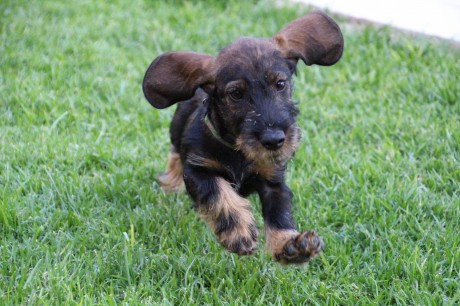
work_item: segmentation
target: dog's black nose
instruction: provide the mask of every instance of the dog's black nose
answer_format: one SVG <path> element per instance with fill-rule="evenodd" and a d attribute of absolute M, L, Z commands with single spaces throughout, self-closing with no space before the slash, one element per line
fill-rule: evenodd
<path fill-rule="evenodd" d="M 261 134 L 260 140 L 261 142 L 264 147 L 270 150 L 276 150 L 282 147 L 284 143 L 285 139 L 285 133 L 281 130 L 275 130 L 269 129 L 265 131 Z"/>

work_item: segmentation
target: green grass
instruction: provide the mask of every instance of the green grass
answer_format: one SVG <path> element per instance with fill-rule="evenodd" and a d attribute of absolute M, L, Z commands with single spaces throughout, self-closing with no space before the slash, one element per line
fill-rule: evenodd
<path fill-rule="evenodd" d="M 295 97 L 302 111 L 299 121 L 304 133 L 304 142 L 290 166 L 287 180 L 294 193 L 295 217 L 301 229 L 315 228 L 326 241 L 325 253 L 306 267 L 281 267 L 270 260 L 262 245 L 254 257 L 238 257 L 223 250 L 192 209 L 186 194 L 164 195 L 153 179 L 165 167 L 168 148 L 168 126 L 174 109 L 155 110 L 142 98 L 141 83 L 146 68 L 157 55 L 169 50 L 191 50 L 213 54 L 239 36 L 270 36 L 288 22 L 309 10 L 298 5 L 279 8 L 266 2 L 241 3 L 209 2 L 115 1 L 47 1 L 3 0 L 0 4 L 0 304 L 23 305 L 159 304 L 300 305 L 363 305 L 374 304 L 427 305 L 455 305 L 460 303 L 460 50 L 444 42 L 404 35 L 389 29 L 355 25 L 338 18 L 345 34 L 346 50 L 341 62 L 331 68 L 298 66 Z M 252 196 L 259 226 L 263 226 L 257 199 Z"/>

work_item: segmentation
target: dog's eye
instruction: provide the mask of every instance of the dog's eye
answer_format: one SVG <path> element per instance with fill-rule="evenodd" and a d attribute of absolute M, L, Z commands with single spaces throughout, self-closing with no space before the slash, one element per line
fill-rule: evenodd
<path fill-rule="evenodd" d="M 277 91 L 282 91 L 285 87 L 285 80 L 279 80 L 278 82 L 277 80 L 275 87 Z"/>
<path fill-rule="evenodd" d="M 241 100 L 243 97 L 243 92 L 241 90 L 235 89 L 229 92 L 230 97 L 234 100 Z"/>

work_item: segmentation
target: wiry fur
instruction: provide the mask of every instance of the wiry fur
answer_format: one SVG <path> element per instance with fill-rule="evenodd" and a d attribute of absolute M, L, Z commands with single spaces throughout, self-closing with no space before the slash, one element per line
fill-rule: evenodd
<path fill-rule="evenodd" d="M 271 39 L 242 38 L 222 50 L 216 57 L 190 52 L 172 52 L 163 54 L 153 61 L 145 75 L 143 87 L 146 98 L 155 108 L 163 108 L 179 102 L 170 127 L 172 147 L 166 171 L 159 179 L 161 186 L 168 191 L 177 191 L 184 185 L 201 217 L 215 233 L 219 242 L 228 250 L 243 255 L 251 254 L 257 249 L 258 232 L 247 196 L 256 191 L 260 196 L 265 227 L 267 246 L 274 259 L 285 264 L 292 263 L 297 264 L 307 262 L 323 249 L 322 239 L 313 231 L 297 232 L 291 212 L 292 193 L 284 182 L 287 163 L 294 155 L 299 146 L 301 133 L 296 121 L 298 111 L 292 101 L 292 78 L 299 58 L 307 64 L 331 65 L 338 61 L 343 52 L 343 40 L 339 27 L 328 16 L 320 12 L 315 12 L 291 22 Z"/>

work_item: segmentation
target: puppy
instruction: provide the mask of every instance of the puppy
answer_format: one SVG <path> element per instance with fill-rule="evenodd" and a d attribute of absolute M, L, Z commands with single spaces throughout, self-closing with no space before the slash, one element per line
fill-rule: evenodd
<path fill-rule="evenodd" d="M 241 38 L 220 51 L 216 57 L 192 52 L 168 52 L 156 58 L 147 69 L 143 82 L 143 91 L 148 102 L 155 108 L 162 109 L 178 103 L 170 128 L 171 146 L 166 172 L 158 178 L 165 191 L 178 191 L 184 186 L 194 202 L 194 206 L 201 217 L 215 234 L 218 240 L 227 250 L 243 255 L 252 254 L 258 247 L 258 231 L 247 196 L 256 191 L 261 200 L 267 246 L 274 260 L 287 264 L 299 264 L 307 262 L 321 252 L 323 245 L 321 238 L 313 231 L 297 232 L 293 218 L 291 207 L 292 193 L 284 181 L 287 162 L 292 158 L 299 145 L 301 135 L 296 119 L 298 111 L 292 100 L 292 79 L 299 58 L 307 65 L 333 65 L 341 58 L 344 46 L 344 40 L 339 26 L 328 16 L 321 12 L 313 12 L 290 23 L 271 38 Z"/>

